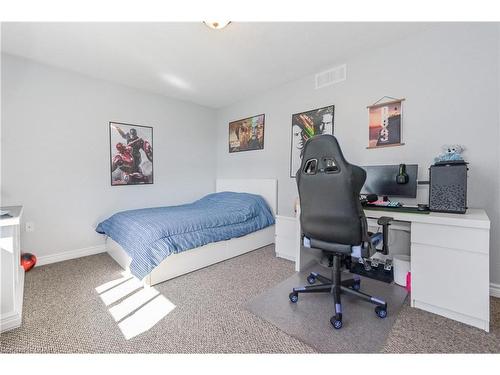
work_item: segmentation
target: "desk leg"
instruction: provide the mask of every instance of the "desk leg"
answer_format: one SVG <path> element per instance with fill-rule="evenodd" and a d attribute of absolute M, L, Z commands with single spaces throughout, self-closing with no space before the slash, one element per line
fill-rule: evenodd
<path fill-rule="evenodd" d="M 302 257 L 301 234 L 300 215 L 300 205 L 297 211 L 296 222 L 296 226 L 295 235 L 296 233 L 295 241 L 296 247 L 295 252 L 296 256 L 295 269 L 296 272 L 300 272 L 302 269 L 303 262 Z"/>
<path fill-rule="evenodd" d="M 302 245 L 301 238 L 302 240 L 302 235 L 300 223 L 300 219 L 301 218 L 297 217 L 296 224 L 296 236 L 295 240 L 296 248 L 296 256 L 295 269 L 298 273 L 308 268 L 313 264 L 317 263 L 318 259 L 318 251 L 313 249 L 305 248 Z M 321 256 L 321 252 L 319 251 L 320 254 L 319 257 Z M 300 215 L 300 212 L 297 214 Z"/>
<path fill-rule="evenodd" d="M 319 263 L 321 259 L 322 251 L 317 249 L 306 248 L 300 245 L 296 248 L 298 248 L 298 256 L 296 257 L 296 261 L 295 270 L 298 272 L 302 271 L 310 267 L 315 264 Z"/>

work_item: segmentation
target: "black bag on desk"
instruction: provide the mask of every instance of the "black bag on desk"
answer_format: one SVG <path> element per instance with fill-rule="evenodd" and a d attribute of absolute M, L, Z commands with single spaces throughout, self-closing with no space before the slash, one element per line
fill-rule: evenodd
<path fill-rule="evenodd" d="M 467 164 L 461 160 L 457 162 L 440 162 L 430 167 L 430 178 L 429 207 L 430 211 L 438 212 L 457 213 L 465 213 L 467 208 Z"/>

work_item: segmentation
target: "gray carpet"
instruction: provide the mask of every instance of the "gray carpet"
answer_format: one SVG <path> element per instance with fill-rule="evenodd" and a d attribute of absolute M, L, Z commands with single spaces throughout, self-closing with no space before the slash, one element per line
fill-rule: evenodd
<path fill-rule="evenodd" d="M 294 275 L 253 299 L 246 306 L 249 310 L 292 336 L 309 345 L 319 352 L 334 353 L 369 353 L 380 352 L 407 296 L 406 290 L 398 285 L 385 283 L 367 278 L 361 278 L 361 291 L 382 299 L 388 303 L 388 317 L 382 320 L 376 316 L 373 305 L 349 295 L 342 295 L 343 321 L 343 328 L 334 332 L 329 319 L 333 315 L 334 307 L 332 295 L 327 293 L 311 294 L 299 294 L 299 301 L 295 304 L 290 302 L 288 296 L 293 287 L 308 285 L 306 279 L 311 270 L 329 277 L 331 271 L 320 266 L 316 266 Z M 342 278 L 351 278 L 352 274 L 345 272 Z"/>
<path fill-rule="evenodd" d="M 245 309 L 246 303 L 294 274 L 293 263 L 275 257 L 273 245 L 169 281 L 156 286 L 157 290 L 177 307 L 147 331 L 127 341 L 108 309 L 120 304 L 121 300 L 105 305 L 95 288 L 121 277 L 121 269 L 106 253 L 35 268 L 26 274 L 24 303 L 23 326 L 0 336 L 0 352 L 5 353 L 227 353 L 314 353 L 315 349 L 291 336 Z M 390 352 L 500 352 L 500 299 L 492 299 L 492 332 L 488 333 L 404 305 L 381 351 Z"/>

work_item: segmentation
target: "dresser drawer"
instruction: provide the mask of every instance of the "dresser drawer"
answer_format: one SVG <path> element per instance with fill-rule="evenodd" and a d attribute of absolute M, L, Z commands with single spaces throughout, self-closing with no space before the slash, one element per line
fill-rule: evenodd
<path fill-rule="evenodd" d="M 484 254 L 489 254 L 489 230 L 481 228 L 460 227 L 456 226 L 416 223 L 412 223 L 411 230 L 411 242 L 414 243 L 462 250 Z"/>

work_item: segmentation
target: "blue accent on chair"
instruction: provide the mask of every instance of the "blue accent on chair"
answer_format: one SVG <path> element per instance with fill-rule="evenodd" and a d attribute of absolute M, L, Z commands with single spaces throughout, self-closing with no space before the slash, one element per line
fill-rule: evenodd
<path fill-rule="evenodd" d="M 376 233 L 371 236 L 371 242 L 374 247 L 378 246 L 382 241 L 383 239 L 383 233 Z"/>
<path fill-rule="evenodd" d="M 335 304 L 335 310 L 337 314 L 341 314 L 342 312 L 342 308 L 341 304 L 337 304 L 339 303 Z"/>
<path fill-rule="evenodd" d="M 303 241 L 303 246 L 309 248 L 311 248 L 311 242 L 309 238 L 304 236 Z"/>
<path fill-rule="evenodd" d="M 352 251 L 351 256 L 355 257 L 356 258 L 361 258 L 362 256 L 362 246 L 358 245 L 359 246 L 352 246 L 351 249 Z"/>

